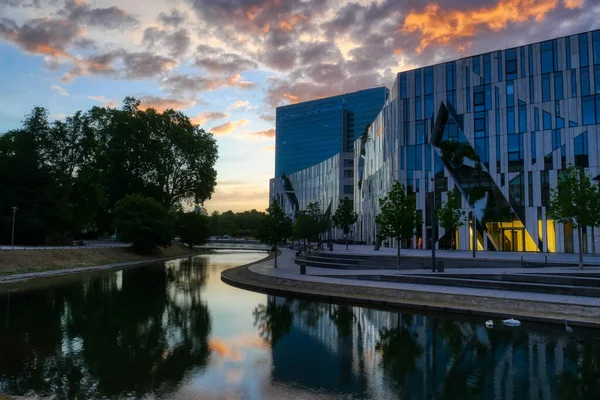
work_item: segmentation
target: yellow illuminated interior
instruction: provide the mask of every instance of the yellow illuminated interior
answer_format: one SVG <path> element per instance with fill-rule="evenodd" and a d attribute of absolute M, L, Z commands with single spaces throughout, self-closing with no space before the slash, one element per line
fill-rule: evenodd
<path fill-rule="evenodd" d="M 554 220 L 547 219 L 547 240 L 548 244 L 547 244 L 549 253 L 550 252 L 556 252 L 556 238 L 555 225 Z"/>

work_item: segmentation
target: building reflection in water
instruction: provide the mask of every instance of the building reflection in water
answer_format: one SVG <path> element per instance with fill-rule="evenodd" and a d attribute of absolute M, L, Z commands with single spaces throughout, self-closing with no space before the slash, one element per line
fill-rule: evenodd
<path fill-rule="evenodd" d="M 492 329 L 485 328 L 482 321 L 463 321 L 431 316 L 421 316 L 340 305 L 334 305 L 279 298 L 270 296 L 263 311 L 272 310 L 272 314 L 258 321 L 259 332 L 268 339 L 269 332 L 263 332 L 267 326 L 277 333 L 271 336 L 273 365 L 272 377 L 274 381 L 337 395 L 352 394 L 354 398 L 372 398 L 443 399 L 551 399 L 600 398 L 600 351 L 590 336 L 571 337 L 566 334 L 564 327 L 528 324 L 521 328 L 511 328 L 500 325 Z"/>

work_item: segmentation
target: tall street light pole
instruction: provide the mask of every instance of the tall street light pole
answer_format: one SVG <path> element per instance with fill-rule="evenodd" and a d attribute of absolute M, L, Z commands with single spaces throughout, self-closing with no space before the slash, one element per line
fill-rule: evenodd
<path fill-rule="evenodd" d="M 433 186 L 431 206 L 431 238 L 432 260 L 432 272 L 436 272 L 436 230 L 437 226 L 435 205 L 436 187 L 435 172 L 432 168 L 433 179 L 432 177 Z"/>
<path fill-rule="evenodd" d="M 12 225 L 12 229 L 11 244 L 13 250 L 14 248 L 14 238 L 15 224 L 16 212 L 18 208 L 14 206 L 12 207 L 13 213 Z"/>

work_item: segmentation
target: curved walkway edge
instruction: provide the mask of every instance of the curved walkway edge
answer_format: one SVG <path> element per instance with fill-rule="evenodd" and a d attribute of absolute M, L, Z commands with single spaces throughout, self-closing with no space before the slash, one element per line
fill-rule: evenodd
<path fill-rule="evenodd" d="M 349 304 L 376 308 L 418 310 L 430 312 L 444 312 L 475 316 L 498 319 L 515 318 L 528 321 L 563 324 L 566 319 L 570 325 L 594 328 L 600 328 L 600 307 L 571 304 L 555 304 L 547 302 L 511 299 L 509 291 L 506 298 L 451 294 L 356 285 L 351 283 L 337 284 L 325 279 L 321 282 L 300 280 L 287 273 L 285 277 L 256 272 L 248 265 L 222 271 L 221 280 L 232 286 L 243 289 L 277 296 L 308 299 L 318 301 Z M 267 260 L 262 260 L 257 263 L 265 266 Z"/>

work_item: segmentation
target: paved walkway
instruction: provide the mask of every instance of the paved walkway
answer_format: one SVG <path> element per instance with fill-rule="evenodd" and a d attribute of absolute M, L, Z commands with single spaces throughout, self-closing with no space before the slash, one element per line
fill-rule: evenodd
<path fill-rule="evenodd" d="M 547 256 L 547 264 L 578 263 L 578 254 L 552 253 L 512 252 L 476 251 L 476 258 L 484 260 L 513 261 L 520 261 L 522 256 L 525 262 L 530 261 L 544 262 Z M 396 256 L 398 251 L 394 248 L 381 247 L 379 251 L 375 251 L 373 246 L 361 245 L 350 245 L 347 251 L 345 245 L 337 244 L 333 244 L 333 251 L 327 253 L 343 256 L 344 254 L 374 256 Z M 472 259 L 472 251 L 466 251 L 436 250 L 436 256 L 441 258 Z M 409 249 L 401 249 L 401 256 L 431 258 L 431 250 Z M 600 266 L 600 254 L 596 256 L 584 254 L 584 264 L 591 265 L 595 264 Z"/>
<path fill-rule="evenodd" d="M 415 274 L 432 273 L 425 270 L 344 270 L 307 267 L 307 275 L 300 275 L 300 267 L 294 263 L 295 252 L 284 247 L 278 259 L 278 268 L 273 268 L 273 259 L 248 267 L 252 272 L 277 278 L 319 283 L 326 283 L 338 285 L 359 286 L 374 288 L 399 289 L 409 291 L 471 296 L 541 302 L 546 303 L 600 307 L 600 298 L 594 297 L 573 296 L 526 292 L 444 286 L 438 285 L 415 284 L 375 281 L 369 281 L 345 278 L 340 277 L 345 276 L 367 275 L 382 274 Z M 452 269 L 446 269 L 445 274 L 464 273 L 468 274 L 507 273 L 551 273 L 578 272 L 572 268 L 562 267 L 550 267 L 533 269 L 511 268 L 500 269 L 474 268 L 466 269 L 462 268 Z M 591 271 L 600 271 L 600 268 L 587 268 Z"/>

